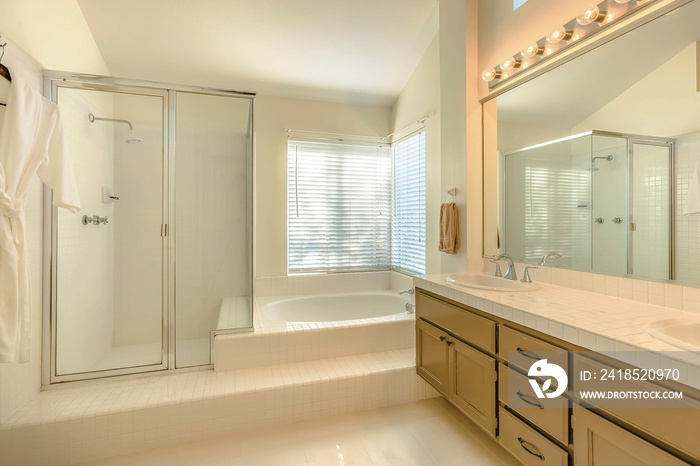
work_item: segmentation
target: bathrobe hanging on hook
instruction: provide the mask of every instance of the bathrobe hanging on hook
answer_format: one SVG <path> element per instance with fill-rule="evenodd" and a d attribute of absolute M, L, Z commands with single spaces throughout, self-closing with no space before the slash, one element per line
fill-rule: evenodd
<path fill-rule="evenodd" d="M 7 105 L 0 110 L 0 362 L 12 362 L 18 356 L 19 362 L 29 362 L 30 356 L 31 321 L 30 281 L 27 252 L 25 241 L 25 225 L 24 203 L 35 174 L 53 190 L 53 201 L 55 205 L 65 208 L 74 213 L 81 209 L 73 171 L 66 151 L 58 107 L 26 84 L 20 77 L 15 75 L 9 87 L 9 96 L 0 96 Z M 4 78 L 0 78 L 4 89 L 8 83 Z"/>

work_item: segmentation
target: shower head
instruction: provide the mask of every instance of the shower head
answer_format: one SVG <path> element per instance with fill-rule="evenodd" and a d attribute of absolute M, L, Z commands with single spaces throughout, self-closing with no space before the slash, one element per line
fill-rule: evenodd
<path fill-rule="evenodd" d="M 132 129 L 130 133 L 130 136 L 124 141 L 128 144 L 136 144 L 142 142 L 142 138 L 136 136 L 135 131 Z"/>
<path fill-rule="evenodd" d="M 604 157 L 602 156 L 598 157 L 594 157 L 591 162 L 591 166 L 585 170 L 593 172 L 593 171 L 597 171 L 600 169 L 596 166 L 595 161 L 598 159 L 603 159 L 608 161 L 612 161 L 613 159 L 613 155 L 609 155 Z"/>
<path fill-rule="evenodd" d="M 129 126 L 131 133 L 129 137 L 125 141 L 126 143 L 131 144 L 141 143 L 143 139 L 136 136 L 133 126 L 128 120 L 107 118 L 99 117 L 94 116 L 91 112 L 88 117 L 89 120 L 92 124 L 96 121 L 107 121 L 127 124 Z"/>

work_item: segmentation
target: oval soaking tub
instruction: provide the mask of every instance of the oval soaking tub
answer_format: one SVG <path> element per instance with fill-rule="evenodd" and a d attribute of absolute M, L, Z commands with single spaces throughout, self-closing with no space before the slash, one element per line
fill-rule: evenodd
<path fill-rule="evenodd" d="M 406 304 L 410 302 L 408 297 L 402 296 L 395 291 L 384 291 L 356 292 L 334 294 L 299 296 L 300 297 L 258 299 L 258 310 L 261 326 L 266 327 L 274 327 L 283 325 L 319 322 L 347 321 L 380 317 L 398 314 L 406 314 Z"/>

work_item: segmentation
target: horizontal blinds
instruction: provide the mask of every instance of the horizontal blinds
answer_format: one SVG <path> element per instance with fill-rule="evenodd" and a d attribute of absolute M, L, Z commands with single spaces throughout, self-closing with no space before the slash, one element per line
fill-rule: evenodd
<path fill-rule="evenodd" d="M 425 132 L 421 132 L 397 143 L 393 147 L 393 165 L 394 175 L 393 198 L 392 240 L 392 265 L 394 269 L 412 274 L 425 274 L 426 238 L 425 161 Z"/>
<path fill-rule="evenodd" d="M 289 141 L 288 149 L 288 273 L 311 273 L 386 270 L 390 269 L 391 213 L 391 155 L 387 147 L 296 141 Z"/>
<path fill-rule="evenodd" d="M 538 161 L 533 161 L 524 168 L 524 227 L 525 243 L 524 260 L 529 261 L 539 260 L 548 251 L 557 251 L 565 258 L 590 256 L 590 209 L 588 205 L 590 197 L 590 171 L 533 165 Z"/>

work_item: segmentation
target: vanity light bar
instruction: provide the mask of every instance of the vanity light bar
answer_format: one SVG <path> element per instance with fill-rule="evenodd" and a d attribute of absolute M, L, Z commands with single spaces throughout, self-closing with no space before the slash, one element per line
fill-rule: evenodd
<path fill-rule="evenodd" d="M 596 5 L 592 5 L 574 19 L 537 41 L 527 45 L 523 50 L 510 57 L 504 59 L 502 63 L 492 68 L 485 69 L 482 73 L 482 79 L 488 82 L 489 90 L 522 71 L 558 53 L 583 38 L 588 38 L 596 32 L 617 21 L 623 17 L 657 1 L 655 0 L 606 0 Z"/>

